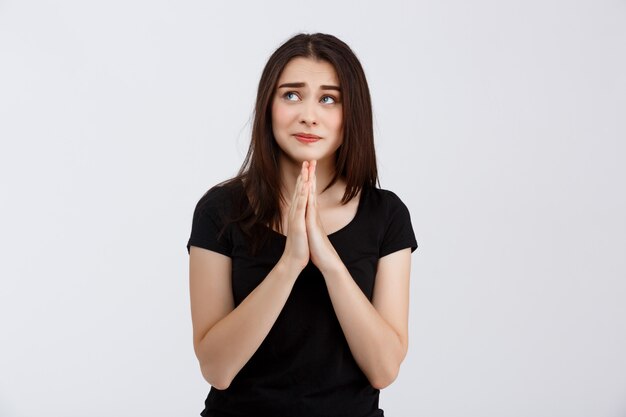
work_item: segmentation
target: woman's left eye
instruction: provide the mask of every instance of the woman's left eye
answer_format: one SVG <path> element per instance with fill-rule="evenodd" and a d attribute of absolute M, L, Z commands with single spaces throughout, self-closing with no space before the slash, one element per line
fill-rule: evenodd
<path fill-rule="evenodd" d="M 289 91 L 285 93 L 284 92 L 283 97 L 289 101 L 296 101 L 298 97 L 295 91 Z M 338 101 L 332 96 L 323 96 L 321 100 L 326 104 L 334 104 Z M 328 100 L 326 99 L 330 99 L 330 101 Z"/>

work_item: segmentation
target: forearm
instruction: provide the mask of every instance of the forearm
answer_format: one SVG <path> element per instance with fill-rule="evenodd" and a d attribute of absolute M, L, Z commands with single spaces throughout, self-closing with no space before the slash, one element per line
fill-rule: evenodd
<path fill-rule="evenodd" d="M 284 262 L 279 261 L 263 281 L 234 309 L 226 316 L 213 326 L 200 341 L 196 350 L 204 378 L 213 386 L 219 389 L 226 389 L 237 374 L 249 360 L 259 347 L 269 332 L 280 313 L 292 289 L 296 279 L 300 271 Z"/>
<path fill-rule="evenodd" d="M 391 384 L 398 374 L 400 365 L 406 354 L 406 344 L 388 323 L 381 316 L 356 283 L 343 263 L 339 262 L 330 271 L 324 271 L 324 276 L 334 310 L 355 360 L 370 382 L 376 388 L 381 389 Z"/>

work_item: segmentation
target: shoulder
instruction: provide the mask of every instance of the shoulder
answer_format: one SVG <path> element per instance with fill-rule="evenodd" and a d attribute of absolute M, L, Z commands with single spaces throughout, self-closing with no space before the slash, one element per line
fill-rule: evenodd
<path fill-rule="evenodd" d="M 410 248 L 412 252 L 418 247 L 412 225 L 410 213 L 407 206 L 397 194 L 389 190 L 369 187 L 366 191 L 365 197 L 371 211 L 371 218 L 375 218 L 379 226 L 378 230 L 381 241 L 379 252 L 379 258 L 401 249 Z"/>
<path fill-rule="evenodd" d="M 240 213 L 241 207 L 245 206 L 242 196 L 245 195 L 243 184 L 237 180 L 228 180 L 212 187 L 202 195 L 195 207 L 193 215 L 194 222 L 204 223 L 211 222 L 221 227 L 233 221 Z"/>
<path fill-rule="evenodd" d="M 199 200 L 196 206 L 196 211 L 204 212 L 209 211 L 217 211 L 229 210 L 237 199 L 243 194 L 243 186 L 239 180 L 228 180 L 211 187 Z"/>
<path fill-rule="evenodd" d="M 363 188 L 363 196 L 369 204 L 375 206 L 379 209 L 382 209 L 386 211 L 393 212 L 399 210 L 408 210 L 405 204 L 397 194 L 390 190 L 372 187 Z"/>
<path fill-rule="evenodd" d="M 193 215 L 191 234 L 187 246 L 189 252 L 192 245 L 215 251 L 227 256 L 231 256 L 232 248 L 231 224 L 234 212 L 233 205 L 242 188 L 236 181 L 230 180 L 214 186 L 204 193 L 197 203 Z"/>

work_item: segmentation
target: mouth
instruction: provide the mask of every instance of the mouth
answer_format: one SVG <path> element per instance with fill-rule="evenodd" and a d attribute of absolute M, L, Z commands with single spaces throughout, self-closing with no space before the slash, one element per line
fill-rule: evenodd
<path fill-rule="evenodd" d="M 319 136 L 311 134 L 300 132 L 293 135 L 300 141 L 306 143 L 312 143 L 317 141 L 321 139 Z"/>

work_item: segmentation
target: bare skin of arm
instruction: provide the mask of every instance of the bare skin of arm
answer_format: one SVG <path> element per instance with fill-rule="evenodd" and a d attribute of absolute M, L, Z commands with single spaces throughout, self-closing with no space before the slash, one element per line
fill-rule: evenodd
<path fill-rule="evenodd" d="M 231 258 L 206 249 L 191 246 L 190 251 L 190 288 L 194 349 L 204 378 L 216 389 L 226 389 L 237 374 L 249 360 L 264 340 L 280 313 L 289 295 L 298 276 L 309 260 L 309 252 L 304 219 L 308 192 L 308 171 L 304 169 L 298 179 L 288 215 L 288 226 L 285 250 L 280 260 L 263 281 L 235 308 L 232 294 L 231 279 Z"/>
<path fill-rule="evenodd" d="M 379 261 L 372 302 L 369 301 L 354 280 L 347 269 L 342 263 L 333 268 L 328 269 L 323 273 L 334 309 L 353 356 L 374 388 L 383 389 L 392 383 L 398 375 L 400 366 L 406 355 L 408 347 L 408 305 L 410 257 L 410 249 L 407 248 L 383 257 Z"/>
<path fill-rule="evenodd" d="M 358 286 L 341 260 L 324 231 L 317 208 L 316 193 L 315 161 L 309 167 L 310 194 L 307 202 L 306 223 L 312 262 L 319 268 L 324 277 L 334 309 L 353 356 L 373 387 L 381 389 L 391 384 L 398 375 L 400 366 L 406 355 L 408 347 L 408 312 L 409 302 L 410 248 L 397 251 L 380 259 L 378 265 L 373 296 L 371 303 Z"/>
<path fill-rule="evenodd" d="M 281 260 L 262 282 L 237 308 L 233 308 L 230 258 L 205 249 L 192 247 L 190 251 L 190 287 L 195 350 L 204 378 L 217 389 L 225 389 L 262 343 L 281 311 L 299 274 L 310 259 L 320 270 L 324 276 L 334 309 L 355 360 L 374 388 L 381 389 L 391 384 L 398 374 L 400 365 L 406 355 L 408 344 L 408 305 L 410 262 L 410 249 L 405 249 L 383 257 L 379 261 L 372 303 L 368 300 L 350 275 L 324 232 L 317 210 L 315 191 L 315 163 L 304 162 L 298 178 L 289 212 L 286 248 Z"/>

